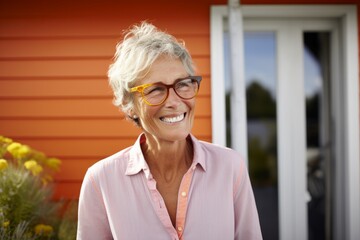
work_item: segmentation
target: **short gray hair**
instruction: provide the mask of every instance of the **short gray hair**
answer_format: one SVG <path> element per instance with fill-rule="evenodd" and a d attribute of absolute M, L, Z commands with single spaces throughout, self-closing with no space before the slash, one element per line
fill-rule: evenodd
<path fill-rule="evenodd" d="M 120 108 L 125 114 L 133 108 L 133 98 L 129 89 L 135 85 L 136 81 L 145 77 L 154 61 L 161 56 L 169 56 L 181 60 L 186 70 L 190 75 L 194 75 L 194 65 L 191 57 L 188 51 L 185 47 L 184 43 L 179 42 L 176 38 L 171 35 L 159 30 L 153 25 L 143 21 L 140 25 L 134 25 L 126 32 L 123 41 L 118 43 L 116 47 L 116 52 L 114 58 L 114 62 L 110 65 L 108 73 L 109 82 L 114 94 L 114 105 Z"/>

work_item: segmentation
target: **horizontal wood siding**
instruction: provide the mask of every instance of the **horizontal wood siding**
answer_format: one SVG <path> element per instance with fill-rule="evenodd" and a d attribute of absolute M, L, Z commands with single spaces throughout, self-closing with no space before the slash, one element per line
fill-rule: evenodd
<path fill-rule="evenodd" d="M 185 42 L 193 57 L 199 74 L 204 77 L 198 97 L 193 132 L 199 139 L 211 141 L 210 69 L 209 9 L 211 2 L 203 1 L 190 7 L 182 2 L 172 3 L 171 8 L 177 9 L 176 14 L 168 10 L 170 6 L 142 1 L 136 4 L 105 3 L 99 6 L 99 11 L 88 6 L 82 10 L 79 3 L 74 7 L 79 14 L 64 12 L 71 4 L 65 2 L 64 6 L 47 3 L 47 7 L 34 4 L 27 9 L 10 1 L 9 3 L 1 2 L 0 33 L 0 134 L 43 151 L 48 155 L 57 157 L 62 160 L 61 172 L 56 175 L 56 198 L 78 199 L 82 178 L 88 167 L 97 161 L 133 144 L 140 130 L 124 118 L 122 113 L 112 104 L 112 93 L 107 81 L 106 73 L 113 56 L 116 44 L 121 38 L 122 31 L 131 25 L 147 19 Z"/>

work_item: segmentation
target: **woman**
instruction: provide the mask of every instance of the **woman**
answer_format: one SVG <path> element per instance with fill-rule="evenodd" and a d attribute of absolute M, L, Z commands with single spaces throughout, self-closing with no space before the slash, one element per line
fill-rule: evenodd
<path fill-rule="evenodd" d="M 194 66 L 188 51 L 172 36 L 160 31 L 150 24 L 143 23 L 139 26 L 134 26 L 117 47 L 114 61 L 109 70 L 109 80 L 115 96 L 114 102 L 143 132 L 133 146 L 123 150 L 97 163 L 88 169 L 82 185 L 79 203 L 78 239 L 153 239 L 157 240 L 174 239 L 213 240 L 234 239 L 262 239 L 254 198 L 246 168 L 239 154 L 229 149 L 197 140 L 191 133 L 194 118 L 195 98 L 198 92 L 201 80 L 201 76 L 194 76 Z"/>

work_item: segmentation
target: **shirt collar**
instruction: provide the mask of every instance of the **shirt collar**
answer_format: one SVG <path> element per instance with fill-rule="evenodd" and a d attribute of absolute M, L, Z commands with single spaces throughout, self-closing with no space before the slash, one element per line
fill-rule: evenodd
<path fill-rule="evenodd" d="M 147 162 L 146 162 L 141 149 L 141 144 L 145 142 L 146 138 L 144 134 L 140 134 L 138 138 L 130 151 L 128 163 L 125 175 L 133 175 L 139 173 L 141 170 L 148 171 L 149 168 Z"/>
<path fill-rule="evenodd" d="M 143 133 L 141 134 L 140 134 L 135 143 L 130 151 L 128 163 L 125 175 L 134 175 L 138 173 L 142 170 L 144 171 L 147 178 L 149 177 L 150 173 L 150 171 L 147 163 L 142 152 L 141 145 L 143 143 L 147 140 L 144 133 Z M 197 165 L 200 165 L 205 172 L 206 170 L 206 166 L 204 150 L 203 150 L 199 141 L 191 134 L 190 133 L 190 137 L 193 144 L 194 152 L 194 158 L 191 167 L 196 168 Z"/>
<path fill-rule="evenodd" d="M 197 167 L 195 166 L 200 165 L 205 172 L 206 170 L 206 162 L 204 150 L 201 145 L 199 140 L 196 138 L 191 134 L 190 135 L 193 145 L 194 153 L 194 157 L 192 165 L 192 167 Z"/>

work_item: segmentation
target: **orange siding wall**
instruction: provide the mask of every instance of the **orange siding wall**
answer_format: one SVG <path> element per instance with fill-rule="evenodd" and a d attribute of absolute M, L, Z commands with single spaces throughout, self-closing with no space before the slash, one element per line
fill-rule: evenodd
<path fill-rule="evenodd" d="M 145 1 L 137 1 L 137 5 L 109 4 L 100 3 L 96 6 L 83 5 L 75 6 L 70 3 L 60 6 L 41 3 L 31 5 L 23 0 L 25 6 L 9 1 L 9 3 L 2 2 L 0 25 L 0 135 L 4 135 L 43 151 L 48 155 L 60 158 L 63 162 L 61 171 L 56 177 L 56 197 L 77 198 L 84 173 L 91 164 L 132 144 L 140 131 L 131 123 L 123 119 L 122 114 L 112 104 L 112 92 L 108 86 L 106 73 L 114 52 L 116 43 L 121 37 L 122 30 L 133 24 L 146 19 L 185 41 L 197 65 L 198 73 L 204 77 L 197 101 L 196 118 L 193 133 L 201 139 L 211 141 L 210 78 L 209 3 L 204 2 L 189 8 L 187 4 L 181 2 L 166 7 L 160 3 L 156 4 Z M 76 11 L 66 12 L 73 7 Z"/>
<path fill-rule="evenodd" d="M 48 155 L 60 158 L 63 162 L 61 171 L 56 177 L 56 197 L 77 199 L 82 179 L 86 170 L 91 164 L 132 144 L 140 131 L 131 123 L 123 119 L 122 115 L 112 104 L 112 94 L 107 82 L 106 73 L 114 52 L 116 42 L 120 39 L 122 30 L 142 20 L 147 20 L 185 41 L 197 65 L 198 73 L 204 77 L 197 101 L 196 119 L 193 133 L 200 139 L 211 141 L 210 68 L 210 4 L 226 4 L 226 0 L 171 1 L 152 1 L 140 0 L 133 4 L 122 4 L 117 1 L 106 0 L 102 1 L 59 1 L 45 1 L 37 0 L 31 1 L 20 0 L 16 1 L 0 1 L 0 134 L 43 151 Z M 262 3 L 259 1 L 247 0 L 242 3 Z"/>

